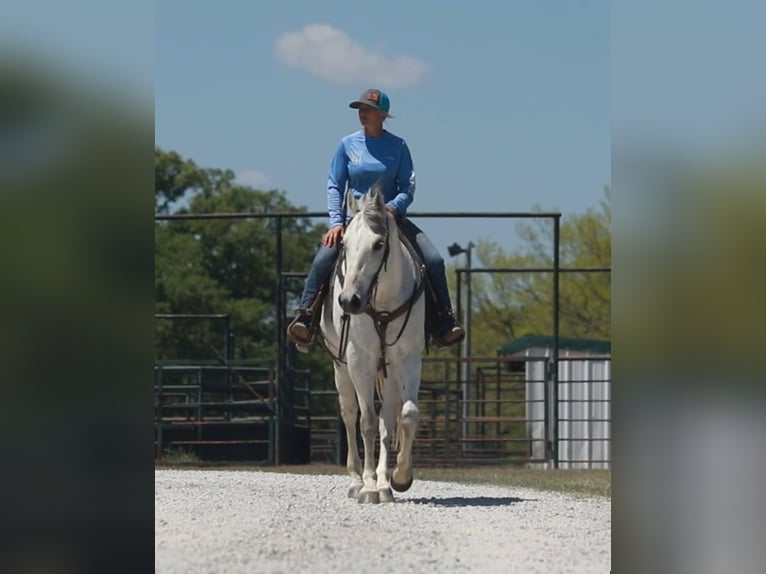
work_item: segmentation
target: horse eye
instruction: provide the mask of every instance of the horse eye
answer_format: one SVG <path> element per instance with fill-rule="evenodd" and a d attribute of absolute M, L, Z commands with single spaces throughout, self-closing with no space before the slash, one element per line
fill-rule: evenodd
<path fill-rule="evenodd" d="M 382 249 L 384 246 L 384 242 L 381 240 L 379 240 L 374 243 L 373 248 L 375 251 Z"/>

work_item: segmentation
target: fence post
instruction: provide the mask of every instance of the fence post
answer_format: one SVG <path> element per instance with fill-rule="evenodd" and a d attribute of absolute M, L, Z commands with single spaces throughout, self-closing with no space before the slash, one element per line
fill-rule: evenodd
<path fill-rule="evenodd" d="M 156 367 L 157 371 L 157 403 L 155 413 L 155 421 L 157 437 L 157 446 L 155 454 L 155 459 L 161 461 L 163 460 L 162 429 L 163 424 L 162 421 L 162 414 L 163 392 L 162 384 L 163 372 L 162 365 Z"/>
<path fill-rule="evenodd" d="M 560 253 L 560 214 L 555 214 L 554 219 L 553 274 L 553 345 L 550 364 L 550 379 L 551 388 L 550 399 L 552 404 L 551 421 L 551 460 L 553 468 L 558 468 L 559 460 L 559 409 L 558 386 L 559 342 L 560 331 L 559 316 L 560 312 L 559 303 Z"/>
<path fill-rule="evenodd" d="M 282 289 L 283 254 L 282 237 L 282 216 L 276 215 L 276 243 L 275 247 L 276 255 L 276 308 L 277 350 L 276 389 L 276 404 L 273 412 L 276 419 L 273 424 L 274 430 L 274 443 L 273 456 L 271 463 L 278 466 L 280 462 L 280 438 L 282 422 L 281 412 L 282 408 L 283 389 L 286 367 L 285 363 L 286 357 L 285 331 L 282 314 L 285 313 Z"/>

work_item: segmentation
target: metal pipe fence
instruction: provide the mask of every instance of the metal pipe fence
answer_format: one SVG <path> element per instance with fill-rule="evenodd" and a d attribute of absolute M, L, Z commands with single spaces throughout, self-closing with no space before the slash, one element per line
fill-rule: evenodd
<path fill-rule="evenodd" d="M 553 223 L 552 265 L 548 267 L 507 268 L 457 268 L 457 315 L 467 314 L 466 328 L 471 329 L 471 297 L 463 305 L 463 284 L 466 280 L 469 293 L 471 274 L 518 273 L 550 273 L 553 299 L 551 304 L 552 344 L 547 357 L 511 361 L 502 357 L 474 357 L 471 351 L 452 357 L 425 357 L 419 408 L 421 415 L 415 454 L 421 464 L 527 464 L 553 467 L 601 463 L 609 465 L 610 453 L 608 448 L 593 447 L 594 443 L 609 443 L 610 399 L 601 399 L 606 406 L 594 419 L 592 400 L 587 414 L 573 406 L 584 400 L 570 390 L 577 384 L 592 391 L 593 380 L 568 381 L 564 365 L 577 359 L 568 357 L 564 362 L 560 356 L 560 275 L 568 273 L 611 273 L 608 267 L 560 268 L 560 213 L 518 212 L 412 212 L 411 218 L 548 219 Z M 322 460 L 343 464 L 345 437 L 331 386 L 311 379 L 311 374 L 296 367 L 295 356 L 286 337 L 290 284 L 305 274 L 285 270 L 282 221 L 290 218 L 326 218 L 325 212 L 286 212 L 282 213 L 192 213 L 156 215 L 156 221 L 275 219 L 275 334 L 278 355 L 267 371 L 232 360 L 233 335 L 226 315 L 225 365 L 176 365 L 160 362 L 155 366 L 155 454 L 161 459 L 165 446 L 216 444 L 214 429 L 217 415 L 225 422 L 248 428 L 243 418 L 249 418 L 252 444 L 267 445 L 257 456 L 271 465 L 291 460 Z M 261 413 L 249 412 L 233 387 L 243 386 L 234 372 L 262 377 L 258 384 L 244 384 L 249 391 L 263 393 Z M 227 394 L 205 401 L 201 394 L 219 374 L 227 380 Z M 191 318 L 193 314 L 172 316 L 157 315 L 157 319 Z M 602 426 L 584 428 L 591 423 Z M 186 376 L 182 383 L 175 379 Z"/>

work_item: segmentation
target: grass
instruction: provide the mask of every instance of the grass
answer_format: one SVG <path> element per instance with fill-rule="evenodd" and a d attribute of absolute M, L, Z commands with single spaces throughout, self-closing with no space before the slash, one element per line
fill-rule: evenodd
<path fill-rule="evenodd" d="M 611 474 L 610 470 L 533 469 L 509 467 L 435 468 L 416 468 L 415 473 L 416 480 L 453 482 L 467 484 L 485 484 L 498 486 L 528 488 L 558 492 L 579 496 L 611 497 Z M 325 464 L 270 466 L 233 464 L 212 464 L 200 463 L 193 466 L 200 469 L 221 468 L 228 470 L 254 470 L 298 474 L 321 474 L 346 475 L 345 467 Z M 166 459 L 162 467 L 182 466 L 188 468 L 186 464 L 177 465 Z"/>
<path fill-rule="evenodd" d="M 163 452 L 164 461 L 163 466 L 179 466 L 192 465 L 196 466 L 201 464 L 201 462 L 197 455 L 193 452 L 182 448 L 169 448 Z"/>
<path fill-rule="evenodd" d="M 534 469 L 507 467 L 492 467 L 490 468 L 434 468 L 415 470 L 418 477 L 424 480 L 435 480 L 471 484 L 488 484 L 500 486 L 532 488 L 540 490 L 560 492 L 577 495 L 611 497 L 611 470 Z"/>

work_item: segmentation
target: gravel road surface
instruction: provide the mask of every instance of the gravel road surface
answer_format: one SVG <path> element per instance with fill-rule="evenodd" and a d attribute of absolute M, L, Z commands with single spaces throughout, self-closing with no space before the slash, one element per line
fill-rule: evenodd
<path fill-rule="evenodd" d="M 605 574 L 610 571 L 611 500 L 602 498 L 577 498 L 561 494 L 517 488 L 459 484 L 417 480 L 407 493 L 395 493 L 395 504 L 364 505 L 346 497 L 348 480 L 346 476 L 281 474 L 257 471 L 155 470 L 155 570 L 158 574 L 281 573 L 289 574 L 370 573 L 441 573 L 452 572 L 550 574 L 564 573 Z"/>

